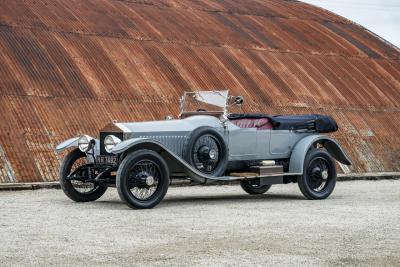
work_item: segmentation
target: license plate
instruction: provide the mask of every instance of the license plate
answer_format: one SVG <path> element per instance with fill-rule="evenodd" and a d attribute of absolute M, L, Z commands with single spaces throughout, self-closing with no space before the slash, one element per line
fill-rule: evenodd
<path fill-rule="evenodd" d="M 110 156 L 100 155 L 96 157 L 96 163 L 102 165 L 110 165 L 114 166 L 118 165 L 118 157 L 116 156 Z"/>

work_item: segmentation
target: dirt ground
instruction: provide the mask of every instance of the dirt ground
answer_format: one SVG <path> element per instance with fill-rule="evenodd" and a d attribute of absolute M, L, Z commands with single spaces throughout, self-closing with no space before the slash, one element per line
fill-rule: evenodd
<path fill-rule="evenodd" d="M 153 210 L 132 210 L 120 201 L 116 189 L 111 189 L 98 201 L 90 203 L 74 203 L 65 197 L 62 191 L 53 189 L 29 191 L 0 191 L 0 266 L 38 265 L 42 266 L 55 265 L 118 265 L 227 266 L 286 265 L 342 266 L 346 265 L 389 266 L 400 266 L 400 180 L 385 180 L 381 181 L 362 181 L 340 182 L 330 198 L 323 201 L 304 201 L 296 184 L 273 186 L 268 194 L 260 196 L 247 196 L 239 186 L 175 187 L 169 189 L 166 199 Z"/>

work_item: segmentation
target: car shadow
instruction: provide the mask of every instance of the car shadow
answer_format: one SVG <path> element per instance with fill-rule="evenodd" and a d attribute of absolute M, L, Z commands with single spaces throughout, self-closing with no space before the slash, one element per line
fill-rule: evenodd
<path fill-rule="evenodd" d="M 184 203 L 198 203 L 205 204 L 210 203 L 231 201 L 235 201 L 243 203 L 243 202 L 266 201 L 299 200 L 305 200 L 302 196 L 298 195 L 278 194 L 249 195 L 240 195 L 234 194 L 236 195 L 223 195 L 201 196 L 170 196 L 162 201 L 160 205 L 164 204 L 169 206 L 174 204 L 178 204 L 180 205 Z"/>
<path fill-rule="evenodd" d="M 300 195 L 278 194 L 249 195 L 241 195 L 235 194 L 229 195 L 223 194 L 225 195 L 219 195 L 195 196 L 191 195 L 177 196 L 170 195 L 165 198 L 157 207 L 172 207 L 177 206 L 181 207 L 187 205 L 213 205 L 213 207 L 217 203 L 223 204 L 230 201 L 240 203 L 252 203 L 264 201 L 273 202 L 278 201 L 282 201 L 305 200 L 305 198 Z M 112 207 L 112 208 L 117 209 L 121 208 L 123 209 L 128 208 L 125 203 L 117 199 L 106 199 L 104 200 L 98 200 L 92 203 L 100 208 L 108 209 Z"/>

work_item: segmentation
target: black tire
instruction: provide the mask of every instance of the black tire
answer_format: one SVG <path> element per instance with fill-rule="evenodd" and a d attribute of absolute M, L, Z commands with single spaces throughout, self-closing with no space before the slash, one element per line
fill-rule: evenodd
<path fill-rule="evenodd" d="M 170 181 L 169 170 L 167 163 L 164 160 L 159 154 L 151 150 L 146 150 L 142 149 L 134 152 L 126 156 L 126 157 L 122 162 L 117 172 L 116 185 L 120 198 L 130 207 L 134 209 L 148 209 L 152 208 L 161 202 L 167 192 Z M 147 178 L 138 176 L 147 174 L 145 170 L 140 171 L 140 168 L 148 168 L 149 171 L 155 171 L 151 176 L 148 172 L 146 177 L 150 177 L 157 182 L 157 184 L 152 194 L 148 198 L 142 199 L 135 194 L 138 194 L 130 190 L 149 190 L 150 186 L 144 183 L 140 179 L 145 179 L 147 184 Z M 140 182 L 144 184 L 139 184 Z"/>
<path fill-rule="evenodd" d="M 301 191 L 304 196 L 308 199 L 313 200 L 324 199 L 328 197 L 333 191 L 336 185 L 337 173 L 336 169 L 335 162 L 328 152 L 324 150 L 318 149 L 312 149 L 307 153 L 304 164 L 303 175 L 298 176 L 298 184 Z M 323 173 L 326 169 L 327 173 Z"/>
<path fill-rule="evenodd" d="M 107 189 L 107 187 L 102 186 L 90 183 L 93 187 L 93 189 L 87 192 L 83 193 L 78 191 L 74 186 L 73 182 L 66 177 L 71 173 L 72 166 L 80 159 L 86 157 L 85 153 L 81 152 L 79 149 L 75 149 L 66 155 L 62 162 L 59 175 L 60 185 L 63 191 L 67 197 L 76 202 L 86 202 L 95 201 L 103 195 Z"/>
<path fill-rule="evenodd" d="M 219 132 L 214 129 L 210 127 L 204 126 L 205 127 L 200 127 L 194 130 L 189 137 L 185 145 L 183 157 L 189 164 L 199 171 L 208 175 L 217 177 L 221 176 L 225 173 L 228 162 L 228 149 L 223 138 Z M 194 150 L 197 142 L 200 141 L 200 138 L 210 138 L 215 146 L 218 148 L 217 155 L 217 159 L 214 163 L 212 159 L 204 159 L 204 163 L 213 162 L 210 164 L 215 164 L 210 171 L 205 170 L 198 167 L 199 160 L 198 156 Z"/>
<path fill-rule="evenodd" d="M 250 181 L 248 180 L 241 180 L 240 183 L 241 188 L 247 193 L 251 195 L 263 194 L 267 192 L 271 187 L 271 185 L 256 185 Z"/>

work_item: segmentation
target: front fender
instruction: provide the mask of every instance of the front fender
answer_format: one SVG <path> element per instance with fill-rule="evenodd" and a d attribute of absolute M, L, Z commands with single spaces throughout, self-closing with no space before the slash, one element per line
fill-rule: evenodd
<path fill-rule="evenodd" d="M 122 142 L 113 148 L 112 153 L 116 154 L 120 154 L 129 150 L 144 149 L 149 149 L 154 151 L 160 154 L 166 161 L 168 165 L 172 160 L 180 165 L 188 176 L 193 180 L 199 183 L 204 183 L 208 180 L 227 180 L 229 177 L 218 177 L 210 176 L 200 172 L 194 168 L 184 160 L 159 142 L 153 139 L 145 138 L 133 138 Z"/>
<path fill-rule="evenodd" d="M 58 145 L 57 145 L 56 149 L 55 149 L 57 153 L 59 153 L 68 148 L 73 148 L 78 147 L 78 142 L 80 137 L 73 137 L 75 138 L 71 138 L 64 141 Z M 94 151 L 94 156 L 96 156 L 100 154 L 100 140 L 94 138 L 95 142 Z M 93 161 L 93 157 L 91 156 L 92 157 L 88 157 L 89 161 Z"/>
<path fill-rule="evenodd" d="M 79 137 L 73 137 L 75 138 L 71 138 L 64 141 L 58 145 L 57 144 L 56 151 L 57 153 L 61 152 L 66 149 L 72 147 L 78 147 L 78 143 Z"/>
<path fill-rule="evenodd" d="M 302 139 L 297 143 L 292 152 L 289 163 L 289 173 L 303 173 L 304 162 L 306 155 L 308 151 L 316 142 L 321 143 L 331 156 L 341 163 L 347 165 L 351 165 L 352 163 L 350 159 L 342 148 L 335 139 L 322 135 L 311 135 Z"/>

